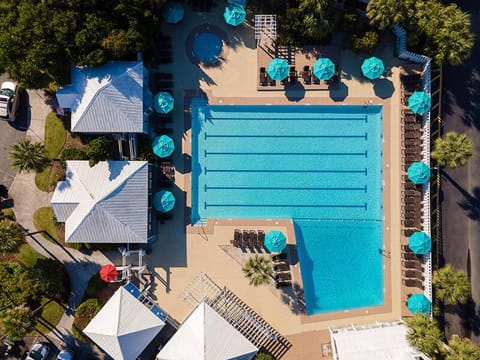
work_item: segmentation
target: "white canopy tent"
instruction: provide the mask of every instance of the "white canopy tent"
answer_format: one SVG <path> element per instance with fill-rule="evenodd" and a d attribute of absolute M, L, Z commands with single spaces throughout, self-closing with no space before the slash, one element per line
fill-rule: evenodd
<path fill-rule="evenodd" d="M 156 360 L 249 360 L 253 358 L 258 350 L 254 345 L 231 325 L 208 305 L 202 301 L 184 322 L 175 334 L 161 350 L 157 356 Z"/>
<path fill-rule="evenodd" d="M 87 326 L 83 331 L 84 333 L 115 360 L 131 360 L 137 358 L 163 327 L 165 323 L 149 309 L 123 287 L 120 287 Z"/>

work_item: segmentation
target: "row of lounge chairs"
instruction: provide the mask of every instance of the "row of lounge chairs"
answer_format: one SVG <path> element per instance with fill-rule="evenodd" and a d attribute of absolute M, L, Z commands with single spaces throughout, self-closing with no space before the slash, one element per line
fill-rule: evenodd
<path fill-rule="evenodd" d="M 402 245 L 402 263 L 403 267 L 402 272 L 402 279 L 403 285 L 409 288 L 417 288 L 422 290 L 424 289 L 423 280 L 424 282 L 423 267 L 421 257 L 412 252 L 408 246 L 409 245 Z"/>
<path fill-rule="evenodd" d="M 173 95 L 173 90 L 174 86 L 173 75 L 172 73 L 156 72 L 151 72 L 149 78 L 150 91 L 154 94 L 156 94 L 161 91 L 171 93 L 169 94 Z"/>
<path fill-rule="evenodd" d="M 287 84 L 296 84 L 300 76 L 304 85 L 330 85 L 338 83 L 340 79 L 340 72 L 337 66 L 334 74 L 330 80 L 321 80 L 316 77 L 311 71 L 310 66 L 306 65 L 299 74 L 294 65 L 290 67 L 290 71 L 288 77 L 279 83 L 283 86 Z M 269 77 L 266 71 L 266 67 L 261 67 L 259 74 L 259 82 L 260 86 L 276 86 L 277 82 Z"/>
<path fill-rule="evenodd" d="M 274 267 L 275 276 L 274 274 L 276 284 L 276 288 L 290 287 L 292 283 L 292 278 L 290 268 L 290 266 L 287 261 L 287 257 L 285 253 L 279 253 L 281 254 L 271 256 L 274 262 L 273 269 Z"/>
<path fill-rule="evenodd" d="M 262 230 L 254 231 L 256 230 L 246 230 L 234 229 L 234 239 L 229 241 L 233 246 L 237 247 L 246 248 L 251 248 L 249 249 L 257 248 L 259 249 L 263 247 L 263 243 L 265 238 L 265 232 Z"/>
<path fill-rule="evenodd" d="M 156 46 L 153 52 L 152 63 L 153 66 L 156 67 L 161 64 L 169 64 L 173 62 L 172 49 L 172 40 L 170 36 L 159 35 L 156 39 Z"/>

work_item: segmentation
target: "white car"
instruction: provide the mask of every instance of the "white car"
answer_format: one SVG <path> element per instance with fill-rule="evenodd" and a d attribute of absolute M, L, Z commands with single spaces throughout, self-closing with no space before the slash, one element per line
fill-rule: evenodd
<path fill-rule="evenodd" d="M 32 347 L 32 348 L 25 359 L 26 360 L 46 360 L 51 350 L 51 348 L 49 344 L 45 343 L 35 343 Z"/>
<path fill-rule="evenodd" d="M 14 111 L 16 111 L 17 106 L 14 106 L 17 99 L 16 98 L 18 94 L 18 87 L 16 83 L 10 81 L 6 81 L 1 84 L 0 91 L 0 117 L 6 118 L 9 120 L 14 120 L 13 115 L 14 117 Z"/>

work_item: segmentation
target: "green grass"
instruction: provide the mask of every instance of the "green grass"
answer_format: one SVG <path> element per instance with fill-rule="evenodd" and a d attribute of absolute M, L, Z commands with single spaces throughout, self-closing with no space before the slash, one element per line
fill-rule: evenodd
<path fill-rule="evenodd" d="M 58 235 L 57 230 L 55 226 L 53 209 L 50 207 L 41 207 L 34 212 L 33 218 L 33 222 L 35 227 L 37 231 L 41 231 L 42 236 L 48 240 L 52 242 L 58 241 Z"/>
<path fill-rule="evenodd" d="M 65 143 L 67 133 L 61 120 L 56 116 L 55 112 L 51 112 L 46 118 L 45 131 L 45 147 L 49 157 L 52 158 L 57 158 L 59 155 Z"/>
<path fill-rule="evenodd" d="M 35 183 L 38 189 L 45 192 L 50 192 L 55 190 L 56 184 L 64 177 L 64 172 L 62 168 L 58 166 L 48 166 L 41 172 L 36 173 L 35 178 Z"/>
<path fill-rule="evenodd" d="M 29 267 L 33 267 L 38 259 L 46 258 L 45 257 L 37 252 L 27 243 L 23 243 L 17 250 L 14 254 L 17 259 L 22 262 L 25 266 Z"/>
<path fill-rule="evenodd" d="M 40 333 L 45 334 L 49 333 L 52 329 L 52 328 L 56 326 L 60 320 L 64 312 L 64 308 L 54 300 L 50 301 L 49 299 L 43 298 L 40 304 L 44 305 L 41 315 L 38 318 L 35 328 L 32 335 L 36 335 L 35 332 L 36 331 Z"/>

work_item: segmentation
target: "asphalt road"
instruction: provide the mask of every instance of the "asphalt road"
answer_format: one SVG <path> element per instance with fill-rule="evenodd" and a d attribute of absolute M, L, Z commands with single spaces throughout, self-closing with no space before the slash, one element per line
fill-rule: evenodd
<path fill-rule="evenodd" d="M 473 302 L 446 313 L 446 332 L 448 337 L 453 334 L 470 337 L 480 346 L 480 189 L 480 38 L 480 2 L 468 0 L 454 2 L 471 14 L 472 28 L 476 36 L 475 46 L 471 57 L 461 66 L 457 67 L 445 66 L 443 82 L 443 114 L 444 132 L 453 131 L 466 133 L 474 139 L 476 156 L 464 167 L 455 170 L 445 169 L 442 176 L 442 189 L 443 193 L 442 212 L 443 254 L 446 263 L 452 263 L 456 269 L 464 269 L 471 278 Z"/>

